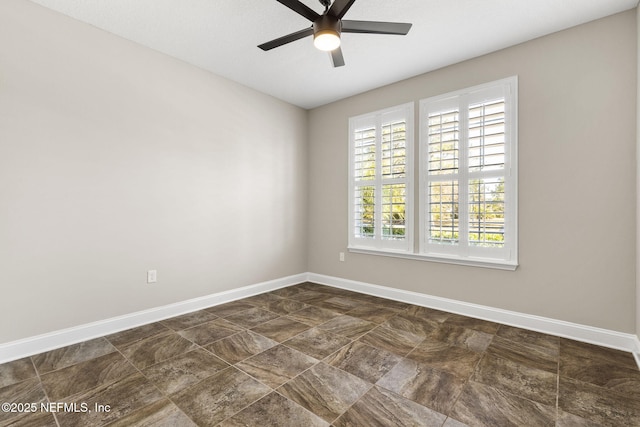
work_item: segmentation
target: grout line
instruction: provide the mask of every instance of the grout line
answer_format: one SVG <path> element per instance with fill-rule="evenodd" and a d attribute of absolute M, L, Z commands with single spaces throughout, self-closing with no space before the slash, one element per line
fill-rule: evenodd
<path fill-rule="evenodd" d="M 33 356 L 29 356 L 29 359 L 33 367 L 42 390 L 45 395 L 45 398 L 48 404 L 52 403 L 51 402 L 50 397 L 49 399 L 48 393 L 42 382 L 39 370 L 37 368 L 34 361 L 33 360 Z M 60 424 L 59 420 L 58 420 L 55 412 L 52 413 L 52 414 L 56 423 L 57 427 L 61 427 Z"/>
<path fill-rule="evenodd" d="M 560 384 L 560 368 L 561 350 L 562 346 L 560 342 L 558 345 L 558 360 L 557 365 L 556 386 L 556 424 L 559 420 L 560 414 L 559 402 Z"/>

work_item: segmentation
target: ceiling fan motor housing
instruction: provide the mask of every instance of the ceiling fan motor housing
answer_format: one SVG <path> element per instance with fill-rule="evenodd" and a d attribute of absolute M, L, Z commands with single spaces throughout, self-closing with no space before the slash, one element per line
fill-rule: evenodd
<path fill-rule="evenodd" d="M 313 22 L 314 37 L 324 33 L 330 33 L 335 34 L 339 37 L 341 33 L 342 27 L 340 20 L 332 16 L 326 14 L 321 16 Z"/>

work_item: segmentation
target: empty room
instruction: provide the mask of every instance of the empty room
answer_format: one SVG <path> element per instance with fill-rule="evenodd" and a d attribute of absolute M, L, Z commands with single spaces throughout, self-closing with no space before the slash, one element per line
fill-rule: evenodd
<path fill-rule="evenodd" d="M 638 0 L 397 0 L 1 0 L 0 13 L 0 426 L 440 426 L 640 426 L 640 292 L 638 242 L 639 47 Z"/>

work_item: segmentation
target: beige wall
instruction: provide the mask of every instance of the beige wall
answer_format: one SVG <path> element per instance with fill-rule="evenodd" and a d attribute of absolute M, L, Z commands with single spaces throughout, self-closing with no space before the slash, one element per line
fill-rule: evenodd
<path fill-rule="evenodd" d="M 635 332 L 640 338 L 640 269 L 637 267 L 640 266 L 640 179 L 640 31 L 637 24 L 640 23 L 640 7 L 636 7 L 636 23 L 637 45 L 636 43 L 637 55 L 637 106 L 636 133 L 637 143 L 636 147 L 637 151 L 636 156 L 637 160 L 636 171 L 636 224 L 637 228 L 636 251 L 636 327 Z"/>
<path fill-rule="evenodd" d="M 307 112 L 23 0 L 1 0 L 0 5 L 0 290 L 0 343 L 243 286 L 306 271 Z M 146 285 L 146 270 L 158 269 L 158 284 Z"/>
<path fill-rule="evenodd" d="M 309 269 L 314 272 L 567 321 L 624 332 L 635 332 L 635 217 L 636 59 L 636 11 L 629 11 L 439 70 L 312 110 L 309 119 L 310 149 Z M 519 75 L 519 180 L 520 268 L 512 272 L 348 253 L 345 262 L 339 262 L 338 253 L 347 249 L 347 189 L 348 117 L 505 77 Z"/>
<path fill-rule="evenodd" d="M 306 271 L 326 274 L 626 332 L 640 331 L 640 282 L 635 290 L 636 170 L 636 11 L 623 13 L 306 112 L 216 76 L 62 16 L 23 0 L 0 1 L 0 290 L 0 343 Z M 512 272 L 352 254 L 341 264 L 337 253 L 347 249 L 347 120 L 351 116 L 516 74 L 520 83 L 520 268 Z M 144 283 L 146 270 L 158 269 L 159 281 L 155 286 Z"/>

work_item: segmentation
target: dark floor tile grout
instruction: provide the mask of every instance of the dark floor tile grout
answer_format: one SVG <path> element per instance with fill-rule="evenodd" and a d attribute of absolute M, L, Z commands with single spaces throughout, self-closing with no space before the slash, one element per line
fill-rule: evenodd
<path fill-rule="evenodd" d="M 346 408 L 343 412 L 333 419 L 330 423 L 332 425 L 345 414 L 355 405 L 361 401 L 372 389 L 376 387 L 376 385 L 372 383 L 365 393 L 364 392 L 360 398 L 359 398 Z"/>
<path fill-rule="evenodd" d="M 30 356 L 29 359 L 33 367 L 40 386 L 42 389 L 47 403 L 51 403 L 51 399 L 50 399 L 47 391 L 42 382 L 40 374 L 33 359 L 34 356 Z M 54 421 L 55 421 L 57 426 L 61 427 L 59 422 L 55 413 L 53 413 Z"/>
<path fill-rule="evenodd" d="M 555 422 L 558 423 L 560 416 L 560 362 L 561 364 L 560 358 L 561 360 L 560 348 L 561 344 L 559 342 L 559 351 L 557 363 L 556 378 L 556 397 L 555 401 L 556 401 L 555 407 L 556 411 Z"/>

